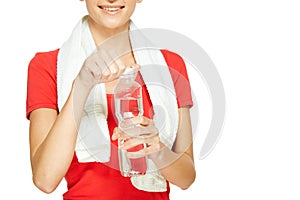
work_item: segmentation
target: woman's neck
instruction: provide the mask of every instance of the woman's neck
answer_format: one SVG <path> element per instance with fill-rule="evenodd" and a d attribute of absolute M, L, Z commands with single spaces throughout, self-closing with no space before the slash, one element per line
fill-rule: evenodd
<path fill-rule="evenodd" d="M 129 30 L 129 26 L 130 22 L 129 21 L 122 26 L 117 28 L 111 29 L 107 28 L 95 23 L 93 20 L 89 20 L 89 25 L 93 38 L 95 42 L 96 46 L 98 46 L 104 41 L 109 38 L 122 32 L 125 32 Z M 128 39 L 129 42 L 129 37 L 127 37 L 126 36 L 126 41 Z M 124 37 L 121 38 L 124 39 Z M 126 35 L 128 35 L 127 33 Z"/>

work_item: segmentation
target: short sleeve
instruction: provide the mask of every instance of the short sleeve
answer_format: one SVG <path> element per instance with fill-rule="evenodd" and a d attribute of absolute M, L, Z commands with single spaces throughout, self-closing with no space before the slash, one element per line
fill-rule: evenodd
<path fill-rule="evenodd" d="M 185 63 L 183 59 L 178 55 L 175 53 L 171 52 L 167 50 L 163 50 L 161 51 L 166 61 L 170 71 L 170 73 L 172 77 L 177 98 L 178 107 L 192 107 L 193 105 L 192 97 L 191 92 L 191 88 Z"/>
<path fill-rule="evenodd" d="M 57 104 L 56 69 L 57 58 L 58 50 L 53 51 L 40 53 L 37 53 L 30 62 L 28 67 L 27 86 L 26 112 L 27 119 L 29 119 L 30 113 L 34 110 L 40 108 L 49 108 L 53 109 L 58 110 Z"/>

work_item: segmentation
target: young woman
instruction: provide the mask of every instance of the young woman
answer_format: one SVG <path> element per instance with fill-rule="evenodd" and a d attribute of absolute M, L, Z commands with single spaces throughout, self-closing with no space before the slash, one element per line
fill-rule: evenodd
<path fill-rule="evenodd" d="M 115 47 L 107 47 L 99 53 L 99 48 L 86 54 L 82 62 L 78 61 L 80 69 L 76 71 L 74 65 L 66 64 L 69 69 L 77 72 L 72 81 L 65 100 L 60 107 L 58 102 L 61 95 L 59 90 L 60 84 L 59 79 L 64 76 L 58 73 L 67 73 L 59 68 L 63 56 L 68 61 L 64 63 L 74 63 L 77 57 L 68 57 L 75 47 L 69 48 L 65 46 L 59 49 L 47 52 L 37 53 L 29 64 L 28 73 L 27 106 L 27 117 L 30 121 L 30 148 L 33 182 L 39 189 L 46 193 L 52 193 L 64 177 L 67 181 L 68 191 L 63 195 L 64 199 L 155 199 L 169 199 L 169 182 L 183 189 L 187 189 L 193 182 L 195 178 L 195 171 L 193 157 L 192 136 L 189 109 L 192 105 L 191 95 L 187 74 L 183 60 L 178 55 L 166 50 L 161 50 L 164 59 L 168 65 L 176 93 L 178 117 L 178 127 L 175 139 L 170 147 L 163 142 L 161 136 L 153 121 L 153 114 L 152 103 L 142 76 L 139 72 L 136 79 L 143 85 L 144 116 L 136 117 L 130 120 L 130 124 L 139 125 L 148 130 L 152 130 L 152 137 L 145 139 L 128 140 L 122 147 L 118 147 L 117 140 L 125 135 L 119 128 L 114 116 L 113 91 L 126 67 L 124 66 L 144 67 L 138 65 L 134 52 L 130 52 L 120 57 L 109 64 L 105 61 L 103 52 L 113 52 Z M 91 161 L 81 162 L 79 158 L 79 154 L 75 151 L 78 140 L 78 128 L 84 113 L 88 97 L 95 85 L 105 86 L 107 105 L 107 114 L 106 119 L 111 140 L 109 155 L 109 160 L 102 162 Z M 109 38 L 123 32 L 127 32 L 130 28 L 130 18 L 135 9 L 136 4 L 142 0 L 85 0 L 88 15 L 80 21 L 88 25 L 86 29 L 91 36 L 93 45 L 100 46 Z M 166 189 L 155 189 L 150 185 L 141 188 L 146 181 L 139 187 L 132 182 L 131 178 L 122 176 L 118 168 L 118 148 L 128 149 L 147 142 L 147 148 L 138 151 L 138 155 L 143 156 L 147 155 L 155 164 L 163 180 L 167 182 Z M 72 36 L 73 44 L 76 39 L 84 36 Z M 130 43 L 129 37 L 126 37 L 124 44 Z M 154 190 L 147 190 L 148 186 Z M 80 24 L 79 29 L 83 29 Z M 184 78 L 179 78 L 178 74 Z"/>

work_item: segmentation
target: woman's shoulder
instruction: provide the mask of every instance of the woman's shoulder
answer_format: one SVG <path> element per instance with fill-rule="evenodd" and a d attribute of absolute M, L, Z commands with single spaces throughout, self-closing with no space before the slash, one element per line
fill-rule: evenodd
<path fill-rule="evenodd" d="M 180 71 L 185 70 L 186 66 L 185 67 L 185 63 L 182 57 L 178 54 L 169 50 L 163 49 L 161 51 L 165 59 L 168 66 L 177 71 Z"/>
<path fill-rule="evenodd" d="M 40 52 L 35 53 L 29 64 L 29 71 L 33 71 L 31 70 L 38 71 L 45 71 L 49 72 L 50 71 L 54 73 L 56 73 L 57 56 L 59 51 L 59 49 L 55 49 L 50 51 Z"/>
<path fill-rule="evenodd" d="M 40 52 L 35 53 L 34 57 L 31 59 L 34 61 L 45 61 L 50 62 L 48 61 L 54 60 L 56 61 L 57 60 L 57 56 L 59 51 L 59 49 L 55 49 L 55 50 Z"/>
<path fill-rule="evenodd" d="M 161 51 L 166 60 L 173 62 L 183 61 L 182 57 L 178 54 L 172 51 L 166 49 L 162 49 Z"/>

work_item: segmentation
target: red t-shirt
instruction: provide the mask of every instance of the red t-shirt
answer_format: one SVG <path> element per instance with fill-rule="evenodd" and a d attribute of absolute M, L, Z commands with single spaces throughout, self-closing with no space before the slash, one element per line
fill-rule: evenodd
<path fill-rule="evenodd" d="M 126 178 L 121 175 L 119 170 L 117 141 L 111 141 L 111 160 L 107 163 L 100 163 L 96 162 L 84 163 L 79 163 L 75 153 L 70 166 L 65 176 L 67 182 L 68 190 L 63 196 L 65 200 L 75 200 L 79 199 L 94 200 L 99 199 L 112 200 L 119 199 L 130 200 L 134 199 L 153 200 L 169 200 L 169 184 L 167 192 L 147 192 L 136 189 L 131 183 L 130 178 Z M 37 53 L 31 61 L 29 65 L 28 72 L 27 99 L 26 106 L 26 117 L 29 118 L 31 111 L 40 108 L 50 108 L 58 111 L 57 100 L 57 83 L 56 79 L 57 65 L 57 55 L 59 50 L 41 53 Z M 175 88 L 178 107 L 191 106 L 193 105 L 190 86 L 185 65 L 181 57 L 174 53 L 165 50 L 161 50 L 169 67 Z M 153 113 L 152 106 L 148 92 L 140 74 L 139 73 L 136 79 L 142 86 L 144 113 L 146 117 L 153 118 Z M 108 126 L 111 136 L 113 132 L 113 129 L 117 126 L 117 122 L 114 113 L 113 95 L 107 93 L 108 111 Z"/>

